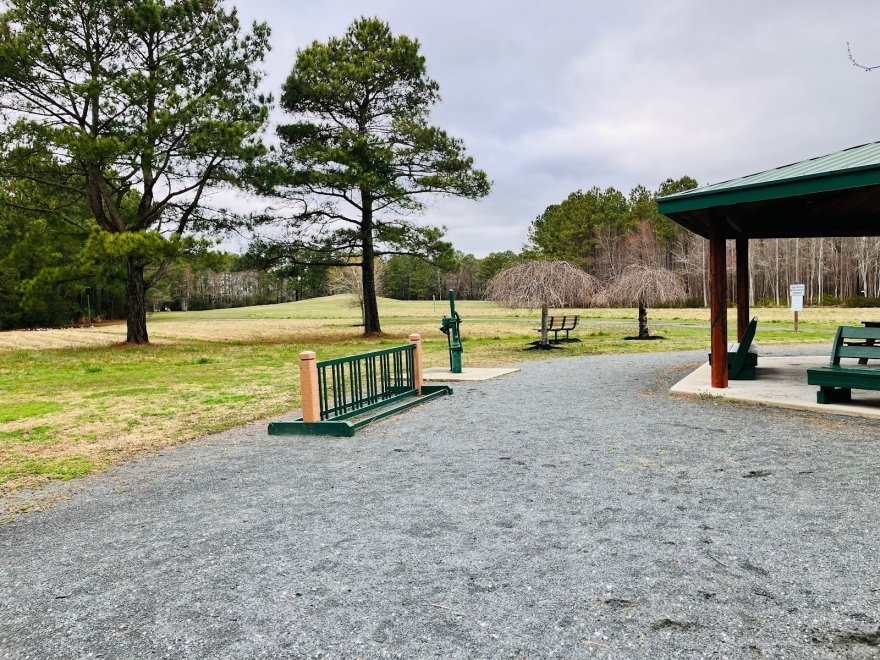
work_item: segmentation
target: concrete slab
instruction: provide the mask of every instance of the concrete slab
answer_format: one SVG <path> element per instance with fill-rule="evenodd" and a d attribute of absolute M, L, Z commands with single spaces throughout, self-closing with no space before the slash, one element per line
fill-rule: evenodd
<path fill-rule="evenodd" d="M 424 380 L 430 382 L 468 382 L 483 381 L 520 371 L 520 368 L 503 367 L 505 368 L 463 368 L 461 374 L 454 374 L 448 368 L 440 367 L 424 369 L 423 376 Z"/>
<path fill-rule="evenodd" d="M 828 356 L 789 356 L 785 357 L 759 357 L 756 380 L 731 380 L 727 389 L 714 388 L 710 386 L 710 368 L 708 361 L 669 389 L 671 395 L 698 397 L 710 396 L 728 400 L 777 407 L 876 419 L 880 419 L 880 393 L 864 390 L 852 390 L 852 402 L 848 403 L 820 405 L 816 401 L 817 386 L 808 385 L 806 371 L 810 367 L 828 365 Z"/>

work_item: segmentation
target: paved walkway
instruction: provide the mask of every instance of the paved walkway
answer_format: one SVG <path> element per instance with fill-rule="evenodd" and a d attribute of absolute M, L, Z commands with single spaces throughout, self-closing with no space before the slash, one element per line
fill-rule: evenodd
<path fill-rule="evenodd" d="M 880 419 L 880 397 L 876 391 L 866 390 L 852 390 L 852 401 L 839 404 L 817 404 L 817 386 L 807 384 L 807 372 L 808 368 L 828 366 L 828 355 L 797 355 L 793 356 L 762 356 L 759 360 L 756 380 L 730 380 L 727 388 L 714 388 L 710 386 L 711 367 L 707 361 L 670 388 L 670 393 L 682 396 L 702 397 L 711 396 L 744 403 L 773 406 L 815 412 L 823 416 L 840 415 Z"/>
<path fill-rule="evenodd" d="M 42 513 L 26 514 L 0 530 L 0 657 L 195 657 L 433 656 L 742 657 L 876 657 L 880 606 L 880 423 L 717 402 L 669 398 L 667 389 L 701 359 L 701 353 L 573 358 L 525 364 L 521 372 L 488 382 L 457 385 L 455 394 L 370 428 L 352 439 L 268 437 L 263 424 L 228 432 L 141 460 L 74 486 L 71 498 Z"/>

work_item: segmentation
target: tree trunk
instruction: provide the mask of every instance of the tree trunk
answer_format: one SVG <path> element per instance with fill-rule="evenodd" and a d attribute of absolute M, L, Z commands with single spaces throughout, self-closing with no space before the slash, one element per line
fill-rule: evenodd
<path fill-rule="evenodd" d="M 143 261 L 134 257 L 129 257 L 127 267 L 126 292 L 127 322 L 127 343 L 142 344 L 149 342 L 146 321 L 146 310 L 144 272 L 144 265 Z"/>
<path fill-rule="evenodd" d="M 649 332 L 647 316 L 647 306 L 644 300 L 639 300 L 638 317 L 638 339 L 649 339 Z"/>
<path fill-rule="evenodd" d="M 373 241 L 372 201 L 367 190 L 361 190 L 362 212 L 361 237 L 362 251 L 362 279 L 363 301 L 364 335 L 368 336 L 381 333 L 375 282 L 374 259 L 375 259 Z"/>
<path fill-rule="evenodd" d="M 542 305 L 541 315 L 541 346 L 549 346 L 548 331 L 548 309 L 547 305 Z"/>

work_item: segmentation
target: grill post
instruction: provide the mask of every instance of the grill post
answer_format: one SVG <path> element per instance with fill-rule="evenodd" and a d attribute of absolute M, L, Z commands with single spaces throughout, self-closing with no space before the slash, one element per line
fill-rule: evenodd
<path fill-rule="evenodd" d="M 421 334 L 414 333 L 409 336 L 409 341 L 415 346 L 413 354 L 413 385 L 418 395 L 422 395 L 423 375 L 422 351 Z"/>
<path fill-rule="evenodd" d="M 318 384 L 318 373 L 315 351 L 304 351 L 299 354 L 300 362 L 300 378 L 303 422 L 320 422 L 320 404 Z"/>

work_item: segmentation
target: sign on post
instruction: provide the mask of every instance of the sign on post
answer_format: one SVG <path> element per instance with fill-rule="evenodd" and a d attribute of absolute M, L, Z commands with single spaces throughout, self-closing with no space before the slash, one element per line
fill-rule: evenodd
<path fill-rule="evenodd" d="M 803 300 L 805 293 L 805 284 L 790 284 L 790 298 L 791 308 L 794 313 L 794 332 L 797 334 L 798 330 L 799 312 L 803 310 Z"/>

